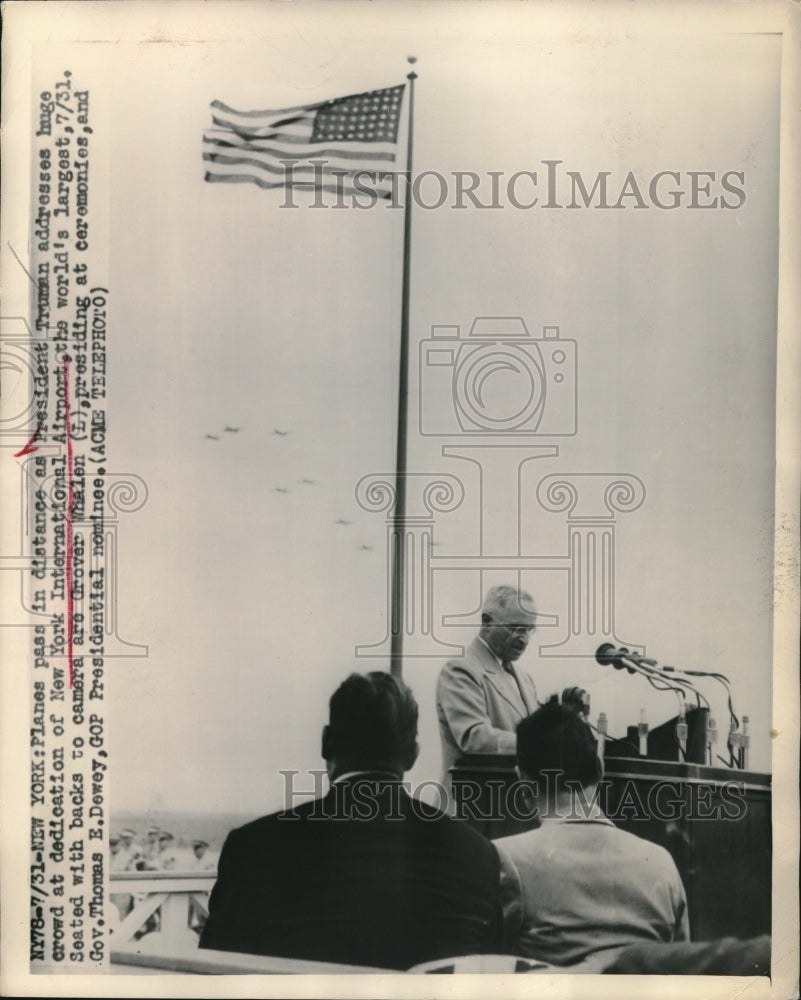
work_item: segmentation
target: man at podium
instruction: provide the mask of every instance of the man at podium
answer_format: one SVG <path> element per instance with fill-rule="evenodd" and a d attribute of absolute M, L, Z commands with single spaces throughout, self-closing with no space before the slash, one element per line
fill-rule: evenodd
<path fill-rule="evenodd" d="M 443 784 L 450 800 L 450 767 L 465 754 L 514 754 L 516 745 L 515 731 L 518 724 L 538 707 L 536 688 L 529 674 L 515 665 L 526 649 L 535 629 L 536 612 L 531 594 L 508 585 L 490 588 L 483 603 L 480 630 L 462 657 L 448 661 L 439 675 L 436 704 L 442 748 Z"/>

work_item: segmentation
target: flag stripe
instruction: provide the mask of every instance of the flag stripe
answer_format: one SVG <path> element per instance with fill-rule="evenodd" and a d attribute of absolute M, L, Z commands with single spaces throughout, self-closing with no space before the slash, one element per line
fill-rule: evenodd
<path fill-rule="evenodd" d="M 305 190 L 320 190 L 342 195 L 356 194 L 366 198 L 372 193 L 381 198 L 391 198 L 393 189 L 391 178 L 395 175 L 387 174 L 374 175 L 369 184 L 363 183 L 368 179 L 363 177 L 358 188 L 352 177 L 343 173 L 324 172 L 321 181 L 319 176 L 307 179 L 295 178 L 290 182 L 283 178 L 277 178 L 269 173 L 243 168 L 241 164 L 215 164 L 214 170 L 208 170 L 204 179 L 209 182 L 227 182 L 242 183 L 250 181 L 264 189 L 277 188 Z"/>
<path fill-rule="evenodd" d="M 308 160 L 314 157 L 332 157 L 344 160 L 360 160 L 365 162 L 394 163 L 395 157 L 391 151 L 368 151 L 364 152 L 347 150 L 327 144 L 314 145 L 300 155 L 298 150 L 291 148 L 282 148 L 266 141 L 250 142 L 233 137 L 223 139 L 207 134 L 203 140 L 207 146 L 220 151 L 232 151 L 241 150 L 271 158 L 277 161 L 281 159 Z"/>
<path fill-rule="evenodd" d="M 291 142 L 310 142 L 313 128 L 313 122 L 292 123 L 278 129 L 275 123 L 262 126 L 243 126 L 239 124 L 234 125 L 214 116 L 213 123 L 221 128 L 244 138 L 264 138 L 281 137 Z"/>
<path fill-rule="evenodd" d="M 288 141 L 281 135 L 266 137 L 245 137 L 229 130 L 217 129 L 207 129 L 203 137 L 204 143 L 226 146 L 237 146 L 242 148 L 267 149 L 286 142 L 288 147 L 287 152 L 297 156 L 300 151 L 292 147 L 297 143 Z M 394 160 L 396 153 L 396 144 L 388 142 L 377 142 L 366 144 L 336 144 L 328 142 L 308 142 L 304 144 L 309 155 L 318 153 L 333 152 L 338 156 L 347 153 L 366 156 L 370 158 L 380 155 L 388 160 Z"/>
<path fill-rule="evenodd" d="M 222 153 L 203 153 L 204 161 L 217 164 L 230 164 L 249 165 L 271 173 L 278 174 L 285 177 L 288 182 L 299 176 L 310 174 L 316 177 L 336 172 L 350 176 L 378 177 L 392 175 L 392 171 L 383 171 L 360 166 L 355 168 L 351 165 L 340 164 L 329 161 L 319 161 L 315 163 L 305 163 L 301 161 L 289 168 L 281 164 L 275 165 L 269 161 L 257 159 L 251 156 L 234 155 Z"/>
<path fill-rule="evenodd" d="M 247 174 L 238 174 L 218 175 L 206 172 L 205 181 L 211 183 L 253 183 L 264 189 L 304 190 L 311 191 L 324 191 L 332 194 L 357 193 L 346 189 L 342 190 L 333 185 L 325 184 L 321 186 L 317 185 L 312 182 L 299 182 L 292 185 L 287 185 L 281 182 L 272 182 Z M 377 196 L 388 199 L 391 194 L 376 191 Z"/>
<path fill-rule="evenodd" d="M 258 111 L 260 110 L 242 111 L 234 109 L 218 100 L 211 101 L 211 107 L 230 115 L 247 118 L 283 116 L 297 112 L 305 112 L 311 109 L 315 110 L 321 107 L 327 103 L 326 101 L 280 109 Z"/>

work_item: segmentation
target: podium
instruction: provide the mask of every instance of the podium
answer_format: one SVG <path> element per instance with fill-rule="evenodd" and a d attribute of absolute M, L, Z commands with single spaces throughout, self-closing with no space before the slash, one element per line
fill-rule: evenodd
<path fill-rule="evenodd" d="M 771 932 L 771 778 L 766 774 L 668 760 L 606 757 L 604 780 L 599 787 L 599 805 L 618 827 L 665 847 L 674 859 L 687 892 L 692 941 L 711 940 L 726 936 L 747 938 Z M 501 755 L 472 755 L 463 757 L 450 771 L 457 817 L 467 821 L 491 840 L 533 829 L 540 825 L 536 802 L 527 785 L 517 779 L 513 757 Z"/>

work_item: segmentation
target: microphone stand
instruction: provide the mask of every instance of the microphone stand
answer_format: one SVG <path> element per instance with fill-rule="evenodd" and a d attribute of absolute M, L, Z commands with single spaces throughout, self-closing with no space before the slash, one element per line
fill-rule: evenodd
<path fill-rule="evenodd" d="M 745 720 L 742 735 L 739 730 L 740 723 L 733 706 L 733 700 L 730 680 L 723 674 L 715 672 L 692 670 L 681 670 L 675 667 L 667 665 L 661 668 L 664 672 L 680 673 L 686 676 L 696 676 L 710 677 L 722 684 L 727 694 L 727 700 L 730 717 L 730 729 L 727 746 L 730 755 L 729 766 L 742 767 L 743 763 L 742 746 L 745 733 Z"/>
<path fill-rule="evenodd" d="M 723 685 L 726 691 L 730 721 L 730 729 L 727 745 L 730 758 L 728 766 L 743 768 L 747 766 L 750 737 L 745 716 L 741 732 L 740 723 L 733 706 L 731 683 L 726 675 L 713 671 L 685 670 L 670 666 L 659 667 L 657 661 L 645 658 L 624 648 L 619 650 L 607 642 L 596 651 L 596 658 L 601 665 L 611 664 L 617 669 L 626 669 L 631 673 L 641 673 L 656 690 L 672 690 L 679 700 L 679 711 L 676 727 L 676 737 L 681 752 L 686 761 L 688 734 L 686 715 L 686 692 L 692 692 L 695 696 L 700 709 L 702 701 L 710 714 L 707 719 L 706 732 L 706 755 L 709 765 L 713 763 L 713 747 L 717 740 L 717 728 L 711 714 L 710 702 L 687 677 L 711 677 Z M 665 675 L 675 675 L 669 680 Z M 725 764 L 724 758 L 718 758 Z M 641 737 L 643 724 L 641 720 Z"/>
<path fill-rule="evenodd" d="M 676 725 L 676 740 L 682 757 L 686 762 L 687 752 L 688 728 L 686 718 L 686 696 L 685 689 L 694 693 L 700 705 L 701 697 L 706 703 L 706 707 L 709 708 L 709 702 L 695 687 L 691 682 L 675 678 L 675 683 L 671 684 L 659 670 L 646 663 L 636 654 L 625 652 L 619 657 L 632 665 L 636 671 L 642 674 L 656 690 L 672 690 L 677 697 L 678 703 L 678 715 Z"/>
<path fill-rule="evenodd" d="M 709 701 L 690 681 L 686 681 L 676 677 L 673 684 L 667 679 L 661 671 L 648 665 L 636 654 L 625 653 L 620 658 L 629 662 L 653 684 L 651 685 L 663 690 L 672 690 L 684 700 L 685 696 L 685 689 L 691 691 L 699 701 L 703 700 L 709 709 Z"/>

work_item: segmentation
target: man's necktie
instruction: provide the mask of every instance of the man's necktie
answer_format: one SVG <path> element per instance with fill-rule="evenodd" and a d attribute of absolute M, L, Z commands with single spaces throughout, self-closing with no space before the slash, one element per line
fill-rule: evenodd
<path fill-rule="evenodd" d="M 523 691 L 522 685 L 512 663 L 508 661 L 504 661 L 503 666 L 504 671 L 511 676 L 515 683 L 520 696 L 521 701 L 524 708 L 524 715 L 530 710 Z"/>

